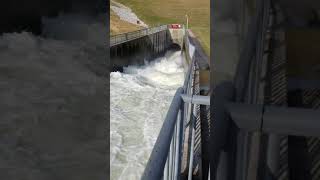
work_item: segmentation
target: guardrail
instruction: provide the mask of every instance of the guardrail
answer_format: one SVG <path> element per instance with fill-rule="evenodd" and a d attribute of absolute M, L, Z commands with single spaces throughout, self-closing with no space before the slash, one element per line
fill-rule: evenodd
<path fill-rule="evenodd" d="M 136 39 L 152 34 L 168 29 L 168 26 L 166 25 L 162 25 L 160 26 L 148 28 L 143 29 L 131 32 L 110 36 L 110 47 L 129 41 Z"/>
<path fill-rule="evenodd" d="M 189 121 L 193 119 L 193 110 L 190 103 L 185 103 L 180 95 L 186 94 L 191 96 L 192 92 L 191 89 L 193 85 L 193 74 L 195 62 L 193 60 L 187 73 L 185 82 L 183 87 L 181 87 L 177 90 L 175 95 L 170 106 L 156 142 L 142 177 L 142 180 L 159 180 L 163 178 L 165 180 L 174 180 L 179 179 L 180 175 L 181 163 L 182 152 L 183 132 L 185 128 L 185 124 Z"/>
<path fill-rule="evenodd" d="M 145 169 L 141 179 L 144 180 L 158 180 L 162 179 L 167 180 L 176 180 L 180 179 L 181 168 L 182 146 L 185 128 L 188 123 L 190 128 L 194 128 L 195 124 L 194 109 L 193 103 L 199 102 L 208 105 L 208 101 L 199 96 L 193 97 L 194 89 L 197 85 L 194 84 L 195 80 L 195 76 L 197 69 L 197 62 L 193 57 L 188 68 L 183 86 L 178 89 L 174 97 L 170 106 L 156 142 Z M 194 142 L 194 134 L 193 137 L 193 143 L 190 144 L 191 152 L 190 159 L 188 163 L 191 164 L 191 168 L 189 165 L 189 175 L 191 171 L 193 159 L 192 155 Z"/>

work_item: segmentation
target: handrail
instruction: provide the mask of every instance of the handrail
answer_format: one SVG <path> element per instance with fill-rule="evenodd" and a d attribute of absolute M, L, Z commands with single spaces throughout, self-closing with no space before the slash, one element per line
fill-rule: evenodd
<path fill-rule="evenodd" d="M 283 107 L 268 105 L 258 105 L 238 103 L 227 103 L 227 110 L 230 115 L 239 128 L 249 132 L 260 131 L 266 133 L 286 134 L 287 135 L 301 136 L 320 137 L 320 130 L 319 132 L 320 124 L 319 120 L 320 114 L 320 110 L 314 109 L 299 108 L 289 107 Z"/>
<path fill-rule="evenodd" d="M 160 26 L 155 27 L 140 29 L 142 30 L 138 30 L 126 33 L 114 35 L 110 36 L 110 47 L 126 42 L 132 40 L 137 39 L 141 37 L 156 33 L 167 29 L 169 27 L 166 25 L 162 25 Z"/>
<path fill-rule="evenodd" d="M 182 97 L 183 94 L 189 94 L 188 90 L 190 87 L 190 80 L 192 79 L 192 75 L 191 70 L 188 70 L 186 77 L 187 81 L 185 81 L 184 85 L 177 90 L 167 113 L 165 120 L 161 129 L 154 147 L 147 164 L 143 175 L 141 179 L 144 180 L 160 180 L 164 175 L 168 175 L 163 179 L 179 179 L 181 163 L 182 145 L 184 125 L 182 125 L 186 122 L 186 118 L 191 114 L 188 110 L 189 104 L 184 104 Z M 191 63 L 188 69 L 193 68 Z"/>
<path fill-rule="evenodd" d="M 174 133 L 175 127 L 176 122 L 179 111 L 181 111 L 181 107 L 182 101 L 181 95 L 183 92 L 183 88 L 179 88 L 176 92 L 174 97 L 170 106 L 164 122 L 151 154 L 145 170 L 141 179 L 144 180 L 158 180 L 162 178 L 166 162 L 170 148 L 171 140 Z"/>
<path fill-rule="evenodd" d="M 166 117 L 155 144 L 141 179 L 144 180 L 158 180 L 162 179 L 167 180 L 176 180 L 180 179 L 182 149 L 183 135 L 186 123 L 188 118 L 193 122 L 192 118 L 193 114 L 193 108 L 192 104 L 184 102 L 182 98 L 183 94 L 189 95 L 193 95 L 193 90 L 194 84 L 192 83 L 194 79 L 194 75 L 196 60 L 192 57 L 191 63 L 189 65 L 188 70 L 186 74 L 185 79 L 183 86 L 178 89 L 174 97 L 167 113 Z"/>

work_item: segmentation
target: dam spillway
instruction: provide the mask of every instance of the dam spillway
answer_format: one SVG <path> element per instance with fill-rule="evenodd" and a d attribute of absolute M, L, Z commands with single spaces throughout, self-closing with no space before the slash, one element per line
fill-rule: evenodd
<path fill-rule="evenodd" d="M 110 75 L 111 119 L 111 157 L 110 161 L 111 165 L 111 179 L 145 179 L 152 166 L 149 162 L 158 162 L 151 159 L 157 158 L 165 159 L 170 157 L 160 157 L 153 152 L 167 152 L 165 144 L 164 149 L 158 149 L 159 144 L 158 140 L 163 138 L 163 136 L 171 136 L 173 126 L 166 128 L 168 114 L 172 109 L 172 105 L 177 99 L 176 93 L 182 86 L 186 88 L 183 94 L 191 97 L 204 95 L 205 102 L 204 107 L 207 105 L 208 94 L 207 84 L 209 79 L 201 80 L 207 73 L 209 69 L 208 58 L 203 52 L 201 46 L 192 32 L 183 28 L 173 28 L 169 25 L 163 25 L 161 26 L 113 36 L 110 39 L 110 47 L 111 67 L 112 71 Z M 183 161 L 181 168 L 181 174 L 187 173 L 188 169 L 195 169 L 201 162 L 198 157 L 193 157 L 191 152 L 199 150 L 199 144 L 194 146 L 194 132 L 199 137 L 201 126 L 193 127 L 194 121 L 200 122 L 200 112 L 196 110 L 200 105 L 192 106 L 186 105 L 193 102 L 185 102 L 183 106 L 187 109 L 182 121 L 187 124 L 187 116 L 193 116 L 198 118 L 191 118 L 189 123 L 184 126 L 177 127 L 183 134 L 185 140 L 172 144 L 171 150 L 176 149 L 175 145 L 184 144 L 179 151 L 183 148 L 184 154 L 180 153 L 181 161 Z M 165 164 L 160 164 L 159 171 L 163 168 Z M 149 175 L 153 176 L 151 172 L 146 179 L 153 179 Z M 196 169 L 195 176 L 199 176 L 199 172 Z M 183 98 L 178 95 L 179 102 Z M 166 140 L 167 145 L 172 140 Z M 190 163 L 195 159 L 194 164 Z M 169 163 L 173 162 L 171 159 Z"/>
<path fill-rule="evenodd" d="M 176 89 L 183 84 L 184 76 L 184 71 L 182 62 L 184 57 L 180 51 L 167 51 L 164 56 L 157 58 L 147 65 L 139 66 L 131 66 L 124 68 L 124 72 L 112 72 L 110 75 L 110 113 L 111 117 L 110 122 L 110 142 L 111 152 L 110 156 L 111 170 L 111 180 L 131 179 L 130 180 L 140 179 L 157 137 L 167 111 Z"/>
<path fill-rule="evenodd" d="M 176 89 L 183 85 L 186 62 L 185 56 L 182 52 L 183 33 L 179 33 L 179 31 L 184 32 L 184 29 L 173 30 L 169 30 L 166 24 L 158 27 L 150 28 L 124 34 L 117 35 L 112 38 L 110 42 L 111 46 L 110 49 L 112 71 L 110 75 L 110 145 L 111 180 L 121 180 L 128 179 L 136 180 L 140 179 L 160 130 Z"/>

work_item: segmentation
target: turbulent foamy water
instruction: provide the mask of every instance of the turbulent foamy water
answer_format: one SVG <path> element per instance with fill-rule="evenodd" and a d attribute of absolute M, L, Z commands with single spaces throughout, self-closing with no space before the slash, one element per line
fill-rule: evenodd
<path fill-rule="evenodd" d="M 165 57 L 159 58 L 147 65 L 140 67 L 132 66 L 124 69 L 124 73 L 116 72 L 112 72 L 110 76 L 110 113 L 111 117 L 110 126 L 110 153 L 111 175 L 111 180 L 131 180 L 140 179 L 161 127 L 165 116 L 176 89 L 182 85 L 184 77 L 181 52 L 168 52 Z"/>

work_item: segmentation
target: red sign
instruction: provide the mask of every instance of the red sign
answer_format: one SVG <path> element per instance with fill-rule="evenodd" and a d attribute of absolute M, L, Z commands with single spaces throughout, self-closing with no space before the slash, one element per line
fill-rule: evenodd
<path fill-rule="evenodd" d="M 178 29 L 182 28 L 182 25 L 180 24 L 172 24 L 171 23 L 170 28 L 174 29 Z"/>

